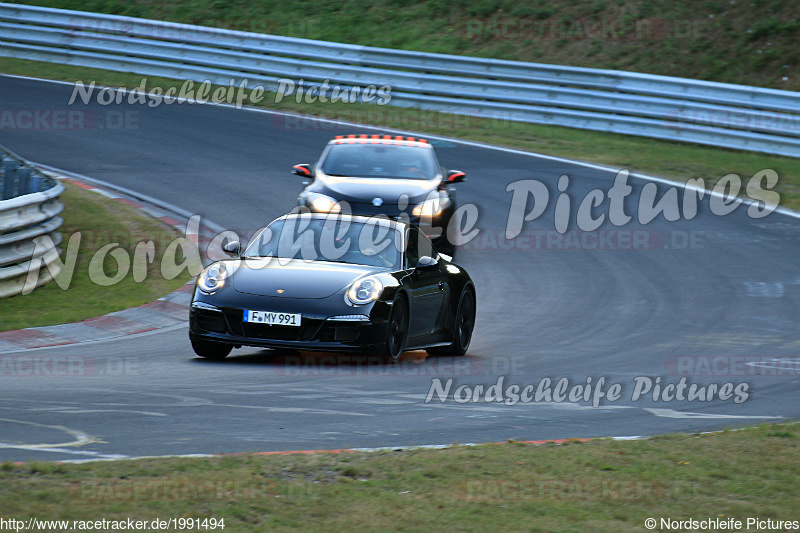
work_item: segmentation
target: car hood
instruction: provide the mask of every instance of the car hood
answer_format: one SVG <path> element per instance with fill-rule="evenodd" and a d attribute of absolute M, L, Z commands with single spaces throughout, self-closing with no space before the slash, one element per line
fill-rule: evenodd
<path fill-rule="evenodd" d="M 382 199 L 384 204 L 397 204 L 402 195 L 407 195 L 408 204 L 412 206 L 423 201 L 430 192 L 436 190 L 440 182 L 439 180 L 426 180 L 381 178 L 337 177 L 324 175 L 319 177 L 319 181 L 325 187 L 317 191 L 335 198 L 352 203 L 371 203 L 373 199 L 377 197 Z"/>
<path fill-rule="evenodd" d="M 346 287 L 357 278 L 380 270 L 373 266 L 369 266 L 316 261 L 312 262 L 293 260 L 282 264 L 285 260 L 274 258 L 270 260 L 243 260 L 231 278 L 232 287 L 238 292 L 261 296 L 308 299 L 316 299 L 328 297 Z"/>

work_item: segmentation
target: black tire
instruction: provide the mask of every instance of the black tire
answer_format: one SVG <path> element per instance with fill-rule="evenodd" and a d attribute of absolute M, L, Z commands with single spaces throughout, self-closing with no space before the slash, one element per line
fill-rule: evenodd
<path fill-rule="evenodd" d="M 408 313 L 407 306 L 404 299 L 398 298 L 393 304 L 387 328 L 387 333 L 384 351 L 384 356 L 388 362 L 395 363 L 399 360 L 405 350 L 408 326 Z"/>
<path fill-rule="evenodd" d="M 450 345 L 431 348 L 425 350 L 431 355 L 445 355 L 462 356 L 466 354 L 470 344 L 475 322 L 475 315 L 476 311 L 475 298 L 473 292 L 468 288 L 463 291 L 461 295 L 454 325 L 453 340 Z"/>
<path fill-rule="evenodd" d="M 204 358 L 216 360 L 222 360 L 232 351 L 232 345 L 216 342 L 191 339 L 192 348 L 197 355 Z"/>

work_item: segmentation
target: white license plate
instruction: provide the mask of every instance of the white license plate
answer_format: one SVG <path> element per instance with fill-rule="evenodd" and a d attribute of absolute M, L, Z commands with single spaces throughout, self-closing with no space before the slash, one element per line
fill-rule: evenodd
<path fill-rule="evenodd" d="M 302 315 L 298 314 L 281 313 L 265 311 L 258 311 L 244 310 L 243 317 L 244 322 L 273 325 L 292 326 L 300 326 Z"/>

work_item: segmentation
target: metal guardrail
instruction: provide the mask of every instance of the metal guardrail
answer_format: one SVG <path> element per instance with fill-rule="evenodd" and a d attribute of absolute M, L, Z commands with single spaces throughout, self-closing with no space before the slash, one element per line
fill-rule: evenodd
<path fill-rule="evenodd" d="M 549 124 L 751 150 L 800 157 L 800 93 L 644 74 L 405 51 L 292 38 L 118 16 L 0 3 L 0 55 L 80 65 L 197 81 L 209 80 L 220 85 L 245 79 L 275 91 L 278 78 L 304 79 L 306 87 L 324 82 L 346 86 L 391 85 L 393 105 L 506 120 Z"/>
<path fill-rule="evenodd" d="M 0 147 L 0 298 L 16 295 L 47 283 L 60 272 L 58 247 L 62 239 L 58 229 L 64 220 L 59 215 L 64 208 L 58 197 L 64 190 L 64 186 L 35 168 L 14 154 Z M 29 270 L 36 273 L 37 278 L 27 281 Z"/>

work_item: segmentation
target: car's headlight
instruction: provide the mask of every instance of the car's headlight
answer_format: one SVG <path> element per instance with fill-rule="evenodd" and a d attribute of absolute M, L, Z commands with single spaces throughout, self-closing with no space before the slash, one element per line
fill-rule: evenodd
<path fill-rule="evenodd" d="M 219 262 L 211 265 L 202 272 L 198 278 L 197 284 L 202 291 L 208 293 L 212 293 L 223 287 L 227 278 L 229 273 L 224 264 Z"/>
<path fill-rule="evenodd" d="M 349 301 L 356 305 L 363 305 L 374 301 L 378 299 L 382 293 L 383 287 L 382 283 L 375 276 L 368 276 L 357 280 L 353 283 L 347 292 L 347 297 Z"/>
<path fill-rule="evenodd" d="M 434 217 L 440 215 L 444 209 L 448 207 L 450 202 L 448 198 L 444 197 L 438 198 L 430 198 L 415 206 L 412 211 L 412 215 L 418 217 Z"/>
<path fill-rule="evenodd" d="M 341 207 L 336 200 L 328 196 L 316 193 L 309 193 L 307 202 L 313 211 L 324 213 L 337 213 L 341 211 Z"/>

